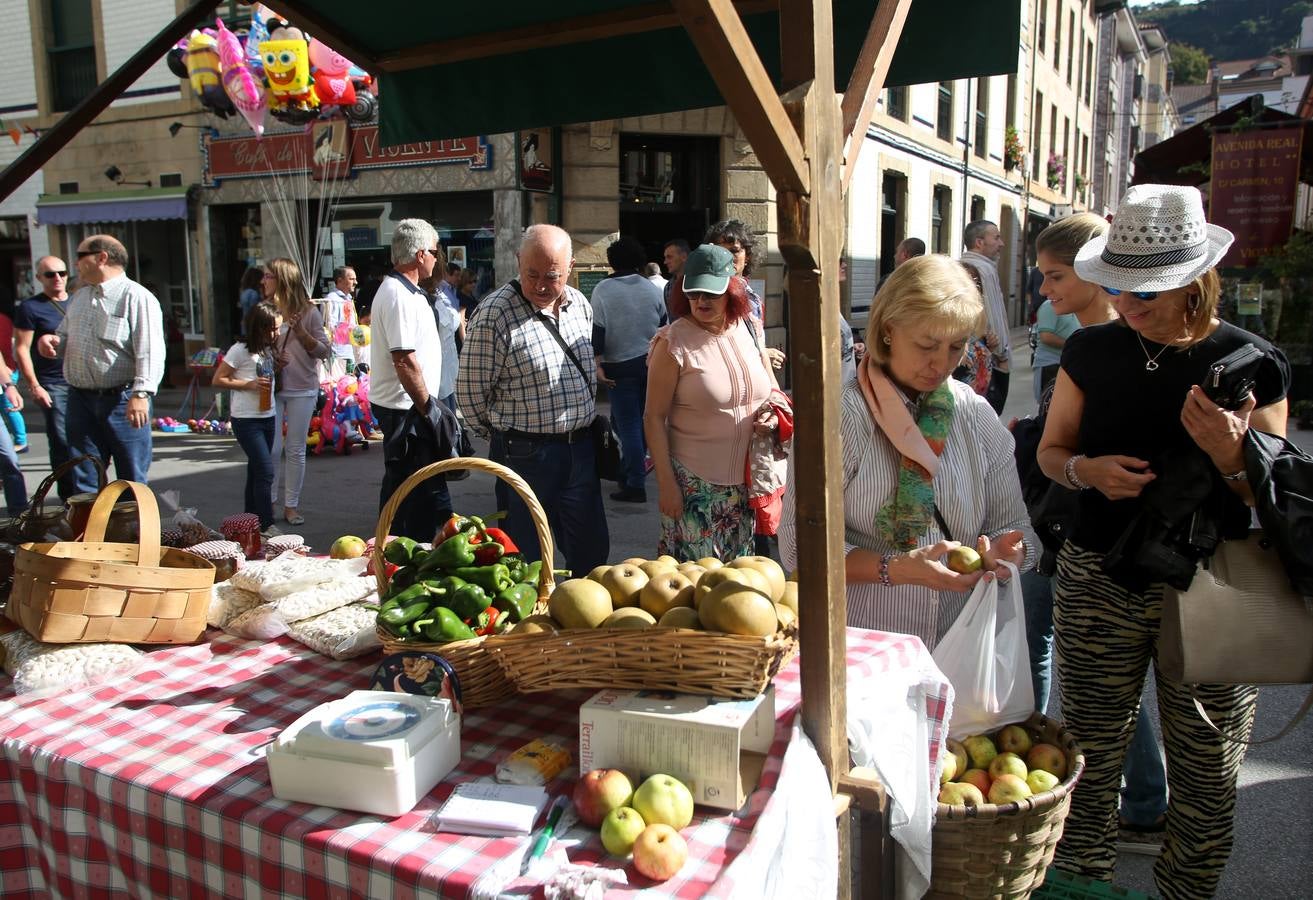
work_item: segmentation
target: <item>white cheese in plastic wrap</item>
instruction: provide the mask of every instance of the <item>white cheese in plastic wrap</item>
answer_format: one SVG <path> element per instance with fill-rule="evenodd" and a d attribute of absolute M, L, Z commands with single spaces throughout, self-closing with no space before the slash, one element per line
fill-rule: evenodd
<path fill-rule="evenodd" d="M 319 653 L 335 659 L 347 659 L 359 656 L 382 647 L 376 631 L 377 610 L 358 604 L 353 604 L 307 619 L 291 624 L 288 629 L 289 636 Z"/>
<path fill-rule="evenodd" d="M 0 646 L 3 650 L 4 670 L 13 677 L 13 687 L 16 694 L 52 695 L 81 688 L 94 687 L 115 677 L 132 673 L 140 664 L 144 655 L 129 645 L 109 643 L 50 644 L 37 641 L 25 632 L 18 630 L 0 636 Z"/>
<path fill-rule="evenodd" d="M 229 621 L 225 630 L 232 634 L 243 637 L 268 640 L 285 634 L 292 623 L 312 618 L 373 596 L 377 583 L 372 579 L 348 575 L 337 580 L 318 584 L 249 609 Z"/>
<path fill-rule="evenodd" d="M 368 560 L 363 558 L 340 560 L 307 557 L 290 551 L 270 561 L 263 563 L 255 562 L 245 566 L 231 577 L 231 581 L 236 587 L 261 594 L 266 601 L 274 601 L 325 583 L 355 577 L 373 584 L 372 580 L 358 577 L 366 570 Z M 328 610 L 321 609 L 309 615 Z"/>

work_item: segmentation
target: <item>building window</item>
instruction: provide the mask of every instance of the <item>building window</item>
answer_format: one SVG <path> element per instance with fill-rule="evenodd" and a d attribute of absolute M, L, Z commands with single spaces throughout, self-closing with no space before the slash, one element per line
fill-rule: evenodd
<path fill-rule="evenodd" d="M 1005 124 L 1014 128 L 1016 127 L 1017 101 L 1017 77 L 1015 73 L 1010 73 L 1007 77 L 1005 120 Z"/>
<path fill-rule="evenodd" d="M 1061 68 L 1062 60 L 1061 56 L 1062 42 L 1062 24 L 1061 5 L 1060 0 L 1054 19 L 1054 40 L 1052 61 L 1056 71 L 1061 72 Z"/>
<path fill-rule="evenodd" d="M 893 270 L 897 246 L 905 237 L 906 226 L 907 178 L 899 174 L 886 171 L 883 176 L 882 186 L 880 233 L 880 277 L 886 275 Z"/>
<path fill-rule="evenodd" d="M 1093 52 L 1093 42 L 1091 38 L 1086 43 L 1085 63 L 1084 86 L 1084 98 L 1087 105 L 1091 102 L 1092 94 Z"/>
<path fill-rule="evenodd" d="M 1044 107 L 1044 97 L 1042 93 L 1037 91 L 1035 95 L 1034 109 L 1032 116 L 1032 128 L 1031 151 L 1033 171 L 1032 178 L 1037 181 L 1040 177 L 1040 170 L 1042 154 L 1041 149 L 1042 114 Z"/>
<path fill-rule="evenodd" d="M 983 220 L 986 216 L 985 199 L 979 195 L 973 195 L 971 200 L 969 221 L 973 222 Z"/>
<path fill-rule="evenodd" d="M 949 238 L 951 230 L 952 215 L 951 210 L 951 190 L 948 186 L 938 185 L 933 188 L 932 197 L 931 220 L 931 244 L 935 252 L 945 254 L 950 253 Z"/>
<path fill-rule="evenodd" d="M 907 86 L 888 88 L 886 95 L 886 111 L 888 115 L 896 119 L 906 122 L 908 117 L 907 102 Z"/>
<path fill-rule="evenodd" d="M 1050 156 L 1056 154 L 1058 149 L 1057 136 L 1058 113 L 1056 105 L 1051 105 L 1050 110 L 1049 138 L 1048 147 Z"/>
<path fill-rule="evenodd" d="M 989 79 L 983 77 L 978 79 L 976 84 L 977 92 L 975 116 L 974 145 L 975 156 L 982 158 L 987 158 L 988 140 L 989 81 Z"/>
<path fill-rule="evenodd" d="M 1048 4 L 1047 0 L 1040 0 L 1039 7 L 1039 14 L 1036 45 L 1039 53 L 1043 54 L 1046 43 L 1047 21 Z"/>
<path fill-rule="evenodd" d="M 1069 86 L 1073 84 L 1074 71 L 1073 64 L 1073 56 L 1076 50 L 1076 46 L 1078 42 L 1078 36 L 1075 29 L 1075 15 L 1074 12 L 1069 15 L 1069 39 L 1067 51 L 1067 56 L 1066 79 Z"/>
<path fill-rule="evenodd" d="M 1088 176 L 1089 166 L 1088 167 L 1089 149 L 1089 139 L 1088 135 L 1083 135 L 1080 140 L 1080 151 L 1081 155 L 1080 164 L 1080 170 L 1083 176 Z"/>
<path fill-rule="evenodd" d="M 937 134 L 940 139 L 951 142 L 953 138 L 953 87 L 952 82 L 939 82 L 938 92 Z"/>
<path fill-rule="evenodd" d="M 50 70 L 51 101 L 53 112 L 64 112 L 70 110 L 96 89 L 98 81 L 96 67 L 95 41 L 90 0 L 47 0 L 48 31 L 47 58 Z"/>

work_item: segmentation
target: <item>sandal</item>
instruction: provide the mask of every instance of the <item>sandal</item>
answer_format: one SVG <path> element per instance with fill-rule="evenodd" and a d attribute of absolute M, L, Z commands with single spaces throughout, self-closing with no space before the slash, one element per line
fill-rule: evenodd
<path fill-rule="evenodd" d="M 285 521 L 291 525 L 296 526 L 303 525 L 305 521 L 304 517 L 298 512 L 294 512 L 290 515 L 285 515 Z"/>

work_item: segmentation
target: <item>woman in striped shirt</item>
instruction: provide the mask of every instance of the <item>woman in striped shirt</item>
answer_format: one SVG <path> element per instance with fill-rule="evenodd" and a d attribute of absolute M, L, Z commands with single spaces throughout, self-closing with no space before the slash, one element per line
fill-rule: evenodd
<path fill-rule="evenodd" d="M 971 336 L 978 333 L 984 316 L 980 294 L 960 265 L 945 255 L 914 258 L 896 269 L 874 297 L 868 322 L 868 352 L 858 369 L 858 380 L 843 388 L 841 417 L 848 625 L 916 635 L 932 649 L 960 612 L 974 584 L 1005 560 L 1024 567 L 1032 565 L 1036 541 L 1024 506 L 1013 459 L 1013 440 L 989 405 L 968 386 L 950 378 Z M 780 535 L 781 554 L 788 569 L 797 566 L 794 479 L 790 477 Z M 981 571 L 959 575 L 945 566 L 945 557 L 959 542 L 976 545 L 984 559 Z"/>

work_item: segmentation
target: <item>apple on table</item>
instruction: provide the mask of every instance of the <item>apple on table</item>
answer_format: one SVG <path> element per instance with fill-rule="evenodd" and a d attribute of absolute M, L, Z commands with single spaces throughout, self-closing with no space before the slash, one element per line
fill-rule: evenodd
<path fill-rule="evenodd" d="M 625 773 L 617 769 L 595 769 L 581 776 L 575 786 L 572 796 L 572 801 L 581 822 L 589 827 L 598 828 L 612 811 L 629 805 L 634 793 L 631 781 Z"/>

